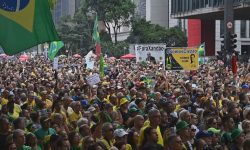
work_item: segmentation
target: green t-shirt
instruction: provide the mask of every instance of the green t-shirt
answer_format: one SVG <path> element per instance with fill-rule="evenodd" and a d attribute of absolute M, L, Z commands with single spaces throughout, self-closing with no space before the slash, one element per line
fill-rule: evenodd
<path fill-rule="evenodd" d="M 41 129 L 36 130 L 34 134 L 36 135 L 37 139 L 43 142 L 48 142 L 49 140 L 49 136 L 57 133 L 56 132 L 53 128 L 49 128 L 46 132 L 43 128 L 39 128 Z"/>
<path fill-rule="evenodd" d="M 17 150 L 31 150 L 32 148 L 28 146 L 23 145 L 22 147 Z"/>

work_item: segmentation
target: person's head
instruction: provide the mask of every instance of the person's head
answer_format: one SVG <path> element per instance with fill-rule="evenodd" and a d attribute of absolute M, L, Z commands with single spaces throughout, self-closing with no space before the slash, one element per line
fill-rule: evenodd
<path fill-rule="evenodd" d="M 89 146 L 93 145 L 94 144 L 94 140 L 91 136 L 87 136 L 83 138 L 83 144 L 82 144 L 84 149 L 88 150 Z"/>
<path fill-rule="evenodd" d="M 90 136 L 91 134 L 90 127 L 86 124 L 85 124 L 79 127 L 79 133 L 80 133 L 82 137 Z"/>
<path fill-rule="evenodd" d="M 168 116 L 167 112 L 163 111 L 161 111 L 161 123 L 164 124 L 168 124 L 169 123 Z"/>
<path fill-rule="evenodd" d="M 136 149 L 134 148 L 138 146 L 137 145 L 139 138 L 139 133 L 136 131 L 133 130 L 129 131 L 127 139 L 128 144 L 130 144 L 131 145 L 133 149 Z"/>
<path fill-rule="evenodd" d="M 196 135 L 196 139 L 201 139 L 205 141 L 207 145 L 210 145 L 208 146 L 212 145 L 212 137 L 213 133 L 211 132 L 210 132 L 203 130 L 204 131 L 200 130 Z"/>
<path fill-rule="evenodd" d="M 126 143 L 121 141 L 117 142 L 115 142 L 114 146 L 119 150 L 126 150 Z"/>
<path fill-rule="evenodd" d="M 250 133 L 250 120 L 244 120 L 242 123 L 242 128 L 244 132 L 244 133 L 248 134 L 246 133 Z"/>
<path fill-rule="evenodd" d="M 180 120 L 184 121 L 188 123 L 192 122 L 191 121 L 191 115 L 189 111 L 187 110 L 182 110 L 179 115 Z"/>
<path fill-rule="evenodd" d="M 242 145 L 245 139 L 245 134 L 239 129 L 234 129 L 231 133 L 231 138 L 234 144 L 235 143 L 237 145 Z"/>
<path fill-rule="evenodd" d="M 151 127 L 147 127 L 144 131 L 144 141 L 141 143 L 146 144 L 147 142 L 151 143 L 155 143 L 156 144 L 158 140 L 158 135 L 156 129 L 155 129 Z"/>
<path fill-rule="evenodd" d="M 55 113 L 53 117 L 52 122 L 59 125 L 63 123 L 64 119 L 62 115 L 63 114 L 57 113 Z"/>
<path fill-rule="evenodd" d="M 224 128 L 224 130 L 229 130 L 230 132 L 233 128 L 234 130 L 235 124 L 235 123 L 232 117 L 231 117 L 227 115 L 223 117 L 222 118 L 222 124 Z"/>
<path fill-rule="evenodd" d="M 183 143 L 180 137 L 181 136 L 175 135 L 170 135 L 167 140 L 167 144 L 166 145 L 169 150 L 183 150 Z"/>
<path fill-rule="evenodd" d="M 17 147 L 18 148 L 22 147 L 25 143 L 25 135 L 24 131 L 20 129 L 17 129 L 13 131 L 13 140 Z"/>
<path fill-rule="evenodd" d="M 250 120 L 250 107 L 245 107 L 243 110 L 243 118 L 249 120 Z"/>
<path fill-rule="evenodd" d="M 159 125 L 160 125 L 161 121 L 161 115 L 159 110 L 154 108 L 153 107 L 150 111 L 149 109 L 148 115 L 150 123 L 151 126 L 155 128 L 156 127 Z"/>
<path fill-rule="evenodd" d="M 197 139 L 199 140 L 196 140 L 195 144 L 196 148 L 196 150 L 203 150 L 207 148 L 208 146 L 205 141 L 206 140 L 201 139 Z"/>
<path fill-rule="evenodd" d="M 127 137 L 128 133 L 123 129 L 116 129 L 114 132 L 115 141 L 118 142 L 122 142 L 127 143 Z"/>
<path fill-rule="evenodd" d="M 108 140 L 112 140 L 114 137 L 114 129 L 112 124 L 107 122 L 103 124 L 102 130 L 102 134 L 104 138 Z"/>
<path fill-rule="evenodd" d="M 147 57 L 151 57 L 151 53 L 149 51 L 147 54 Z"/>
<path fill-rule="evenodd" d="M 44 130 L 48 130 L 50 127 L 50 121 L 51 121 L 49 117 L 45 116 L 42 116 L 40 119 L 40 121 L 41 125 Z"/>
<path fill-rule="evenodd" d="M 56 144 L 57 149 L 60 150 L 70 150 L 70 145 L 69 140 L 65 140 L 62 139 L 58 140 L 58 142 Z"/>
<path fill-rule="evenodd" d="M 121 98 L 120 101 L 120 108 L 123 109 L 128 109 L 129 101 L 125 98 Z"/>
<path fill-rule="evenodd" d="M 243 149 L 246 150 L 250 150 L 250 139 L 246 139 L 243 144 Z"/>
<path fill-rule="evenodd" d="M 217 122 L 216 118 L 210 117 L 212 118 L 208 118 L 206 124 L 207 128 L 218 128 Z"/>
<path fill-rule="evenodd" d="M 191 113 L 191 122 L 190 123 L 194 125 L 197 125 L 198 123 L 198 116 L 195 114 Z"/>
<path fill-rule="evenodd" d="M 81 105 L 80 101 L 75 101 L 71 103 L 72 108 L 75 113 L 79 113 L 81 109 Z"/>
<path fill-rule="evenodd" d="M 184 121 L 179 121 L 176 125 L 176 133 L 181 137 L 183 141 L 189 139 L 190 137 L 190 128 L 188 123 Z"/>
<path fill-rule="evenodd" d="M 32 147 L 36 146 L 37 142 L 37 137 L 32 133 L 28 133 L 26 136 L 26 145 Z"/>
<path fill-rule="evenodd" d="M 6 147 L 5 145 L 4 149 L 11 150 L 17 150 L 17 147 L 13 140 L 13 134 L 11 134 L 7 136 L 6 141 Z"/>
<path fill-rule="evenodd" d="M 217 145 L 219 143 L 220 139 L 221 135 L 220 137 L 221 130 L 219 130 L 215 128 L 210 128 L 206 131 L 213 133 L 212 138 L 212 145 Z"/>
<path fill-rule="evenodd" d="M 4 133 L 9 131 L 10 127 L 9 121 L 7 117 L 3 116 L 1 116 L 0 119 L 0 133 Z"/>
<path fill-rule="evenodd" d="M 68 137 L 69 139 L 70 145 L 73 146 L 79 146 L 81 138 L 79 134 L 77 132 L 73 131 L 74 132 L 70 132 Z"/>
<path fill-rule="evenodd" d="M 20 117 L 18 118 L 13 121 L 13 125 L 15 129 L 19 129 L 24 130 L 25 128 L 25 118 L 24 117 Z"/>
<path fill-rule="evenodd" d="M 240 121 L 240 109 L 239 108 L 235 106 L 231 106 L 230 108 L 229 106 L 228 113 L 230 116 L 231 117 L 232 117 L 235 123 L 239 123 Z"/>

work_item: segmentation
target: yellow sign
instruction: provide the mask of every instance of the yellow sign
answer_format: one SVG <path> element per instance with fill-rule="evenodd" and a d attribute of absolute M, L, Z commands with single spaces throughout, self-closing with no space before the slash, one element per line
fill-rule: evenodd
<path fill-rule="evenodd" d="M 197 70 L 199 66 L 198 58 L 199 58 L 198 52 L 198 48 L 167 48 L 166 51 L 165 58 L 166 70 Z"/>

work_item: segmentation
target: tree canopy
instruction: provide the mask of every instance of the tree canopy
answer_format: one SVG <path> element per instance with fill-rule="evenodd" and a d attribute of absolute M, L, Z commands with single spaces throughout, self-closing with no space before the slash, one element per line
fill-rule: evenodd
<path fill-rule="evenodd" d="M 132 26 L 132 31 L 130 35 L 127 40 L 130 43 L 165 43 L 170 47 L 183 47 L 187 46 L 187 38 L 185 34 L 180 28 L 176 27 L 168 29 L 165 28 L 158 25 L 153 24 L 149 22 L 144 19 L 141 19 L 133 21 Z"/>
<path fill-rule="evenodd" d="M 89 11 L 92 12 L 96 12 L 100 20 L 103 21 L 106 28 L 111 38 L 111 30 L 113 30 L 114 31 L 115 43 L 117 43 L 117 36 L 121 27 L 124 26 L 129 26 L 131 23 L 131 18 L 134 14 L 135 10 L 135 4 L 130 0 L 86 0 L 86 5 Z"/>

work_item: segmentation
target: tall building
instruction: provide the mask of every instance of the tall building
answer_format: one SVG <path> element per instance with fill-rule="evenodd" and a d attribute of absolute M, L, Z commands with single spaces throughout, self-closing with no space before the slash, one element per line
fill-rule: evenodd
<path fill-rule="evenodd" d="M 171 4 L 171 0 L 133 0 L 134 4 L 136 5 L 135 14 L 137 18 L 143 18 L 147 20 L 145 21 L 149 21 L 153 24 L 157 24 L 159 25 L 167 28 L 176 27 L 176 26 L 181 28 L 185 33 L 187 29 L 187 20 L 185 19 L 172 19 L 170 16 Z M 120 31 L 118 34 L 118 41 L 120 41 L 124 40 L 128 37 L 131 30 L 131 27 L 121 27 Z M 115 36 L 112 36 L 112 40 L 114 37 Z"/>
<path fill-rule="evenodd" d="M 200 44 L 204 42 L 206 43 L 206 55 L 211 56 L 216 55 L 216 52 L 222 50 L 221 43 L 222 40 L 221 35 L 224 34 L 224 21 L 219 21 L 224 19 L 224 5 L 225 0 L 171 0 L 171 17 L 178 19 L 188 19 L 188 46 L 192 47 Z M 250 27 L 249 22 L 250 18 L 248 13 L 245 13 L 250 11 L 250 0 L 234 0 L 233 6 L 234 10 L 234 19 L 237 20 L 234 24 L 234 33 L 238 34 L 237 41 L 237 48 L 233 49 L 244 55 L 250 56 L 250 32 L 249 34 Z"/>
<path fill-rule="evenodd" d="M 61 18 L 65 16 L 69 16 L 73 17 L 75 13 L 77 7 L 76 7 L 79 2 L 79 0 L 57 0 L 54 10 L 52 12 L 54 23 L 57 24 L 59 23 Z"/>

